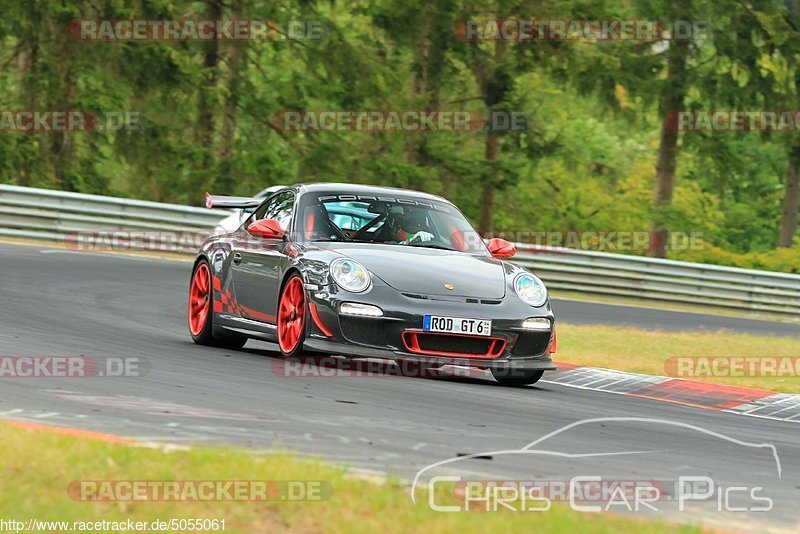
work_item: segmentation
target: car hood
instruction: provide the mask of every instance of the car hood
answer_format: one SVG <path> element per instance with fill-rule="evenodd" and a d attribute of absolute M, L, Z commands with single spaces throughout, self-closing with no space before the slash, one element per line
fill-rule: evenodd
<path fill-rule="evenodd" d="M 503 299 L 506 289 L 505 270 L 502 263 L 496 259 L 452 251 L 393 245 L 369 244 L 344 244 L 339 243 L 329 249 L 358 261 L 367 269 L 392 287 L 402 292 L 420 295 L 438 295 L 457 296 L 486 299 Z M 446 284 L 454 286 L 452 290 L 445 288 Z"/>

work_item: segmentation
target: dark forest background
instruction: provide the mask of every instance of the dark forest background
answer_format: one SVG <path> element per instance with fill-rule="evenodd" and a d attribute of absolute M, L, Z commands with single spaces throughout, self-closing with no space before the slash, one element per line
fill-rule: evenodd
<path fill-rule="evenodd" d="M 460 206 L 480 230 L 702 232 L 706 246 L 696 251 L 650 250 L 653 256 L 800 272 L 800 243 L 796 237 L 800 171 L 800 132 L 671 132 L 662 119 L 677 110 L 800 110 L 800 9 L 791 1 L 703 0 L 472 1 L 464 0 L 351 0 L 347 1 L 169 0 L 0 0 L 0 109 L 88 109 L 102 112 L 129 110 L 141 113 L 141 127 L 134 131 L 91 133 L 0 133 L 0 183 L 201 205 L 203 192 L 248 195 L 270 185 L 323 180 L 383 184 L 440 193 Z M 513 132 L 383 133 L 285 132 L 274 124 L 280 110 L 432 109 L 523 112 L 527 129 Z M 322 39 L 251 41 L 94 42 L 69 39 L 66 27 L 77 19 L 252 19 L 320 21 L 324 29 Z M 694 39 L 654 41 L 467 41 L 456 38 L 452 29 L 459 20 L 500 19 L 704 21 L 708 30 Z"/>

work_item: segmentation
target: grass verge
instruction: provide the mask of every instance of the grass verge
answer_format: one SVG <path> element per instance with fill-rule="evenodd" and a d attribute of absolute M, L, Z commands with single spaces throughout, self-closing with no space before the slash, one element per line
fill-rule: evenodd
<path fill-rule="evenodd" d="M 408 489 L 395 480 L 378 483 L 348 477 L 344 470 L 317 462 L 300 460 L 286 454 L 254 455 L 244 451 L 203 448 L 168 451 L 116 443 L 108 443 L 80 436 L 63 435 L 47 430 L 30 430 L 0 421 L 0 468 L 4 475 L 0 480 L 0 517 L 26 521 L 30 518 L 47 521 L 148 521 L 181 518 L 225 519 L 225 532 L 502 532 L 536 529 L 541 532 L 696 532 L 700 530 L 608 514 L 582 514 L 561 506 L 539 513 L 487 512 L 438 513 L 428 509 L 425 493 L 416 506 L 410 501 Z M 332 496 L 327 500 L 312 502 L 89 502 L 72 500 L 66 491 L 70 482 L 79 480 L 299 480 L 326 481 L 332 485 Z"/>
<path fill-rule="evenodd" d="M 559 323 L 557 327 L 558 335 L 558 347 L 557 360 L 582 365 L 655 375 L 668 375 L 665 366 L 670 357 L 702 357 L 797 358 L 800 362 L 800 339 L 758 336 L 725 332 L 671 332 L 649 331 L 613 326 L 582 326 Z M 687 376 L 682 378 L 735 386 L 763 389 L 786 393 L 800 393 L 800 377 L 796 376 Z"/>

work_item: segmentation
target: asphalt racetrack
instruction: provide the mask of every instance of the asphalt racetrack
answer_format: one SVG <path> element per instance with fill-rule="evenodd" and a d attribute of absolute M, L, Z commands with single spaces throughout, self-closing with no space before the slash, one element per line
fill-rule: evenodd
<path fill-rule="evenodd" d="M 757 530 L 797 531 L 800 520 L 800 425 L 796 422 L 764 420 L 541 382 L 534 387 L 506 388 L 482 378 L 422 379 L 389 375 L 373 377 L 285 376 L 272 345 L 252 341 L 240 352 L 195 346 L 186 328 L 186 302 L 191 263 L 120 255 L 83 253 L 42 246 L 0 244 L 0 356 L 86 356 L 92 358 L 140 358 L 146 375 L 134 377 L 52 378 L 0 378 L 0 417 L 79 428 L 157 442 L 231 444 L 260 449 L 289 449 L 300 455 L 317 456 L 359 472 L 392 474 L 410 480 L 432 463 L 461 458 L 422 472 L 422 483 L 437 475 L 503 480 L 569 480 L 574 476 L 599 475 L 605 479 L 674 481 L 679 475 L 713 479 L 713 497 L 704 503 L 688 501 L 680 512 L 677 488 L 666 489 L 654 512 L 644 508 L 639 514 L 669 516 L 685 522 L 701 517 L 706 524 Z M 570 301 L 554 301 L 559 322 L 612 324 L 669 330 L 726 329 L 764 334 L 800 336 L 797 325 Z M 520 449 L 546 435 L 586 419 L 596 420 L 560 431 L 524 453 Z M 770 511 L 752 511 L 767 506 L 753 496 L 771 498 Z M 738 506 L 750 512 L 732 512 Z"/>

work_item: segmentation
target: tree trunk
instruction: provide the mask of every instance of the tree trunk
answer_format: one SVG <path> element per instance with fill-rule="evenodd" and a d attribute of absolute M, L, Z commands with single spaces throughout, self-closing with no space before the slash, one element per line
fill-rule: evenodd
<path fill-rule="evenodd" d="M 204 78 L 199 91 L 196 136 L 197 141 L 203 150 L 199 164 L 199 170 L 198 175 L 189 186 L 194 190 L 191 194 L 196 196 L 198 191 L 208 184 L 209 179 L 208 172 L 214 163 L 215 111 L 217 97 L 216 93 L 220 55 L 220 47 L 217 38 L 203 43 L 204 48 L 203 59 L 203 72 Z M 223 15 L 223 5 L 221 0 L 207 0 L 205 18 L 209 20 L 221 20 Z"/>
<path fill-rule="evenodd" d="M 662 258 L 666 257 L 669 234 L 664 219 L 666 209 L 672 204 L 677 163 L 677 149 L 679 134 L 672 120 L 682 108 L 684 103 L 687 63 L 689 52 L 689 40 L 671 40 L 667 54 L 667 77 L 660 97 L 659 110 L 662 121 L 654 191 L 654 214 L 649 252 L 650 256 Z M 673 6 L 675 16 L 670 20 L 678 20 L 686 16 L 686 2 L 676 2 Z"/>
<path fill-rule="evenodd" d="M 219 156 L 220 160 L 219 173 L 215 178 L 214 182 L 216 191 L 232 193 L 236 183 L 233 173 L 235 150 L 239 97 L 242 90 L 242 79 L 241 75 L 246 58 L 246 43 L 235 43 L 229 47 L 227 56 L 228 72 L 227 92 L 223 109 Z"/>
<path fill-rule="evenodd" d="M 18 101 L 23 102 L 26 109 L 31 110 L 36 107 L 38 93 L 35 81 L 36 77 L 31 73 L 34 69 L 36 63 L 38 50 L 36 46 L 31 46 L 22 49 L 19 54 L 18 61 L 18 85 L 20 93 L 18 97 Z M 26 160 L 17 171 L 17 175 L 16 184 L 23 186 L 29 186 L 33 185 L 32 174 L 32 165 Z"/>
<path fill-rule="evenodd" d="M 484 102 L 490 114 L 494 111 L 496 106 L 504 101 L 509 90 L 509 77 L 501 73 L 502 65 L 507 53 L 508 47 L 508 41 L 496 41 L 494 45 L 494 55 L 490 58 L 484 58 L 476 54 L 476 58 L 473 68 L 478 86 L 481 90 Z M 498 164 L 501 153 L 500 132 L 487 131 L 485 145 L 485 160 L 486 170 L 485 177 L 481 184 L 481 200 L 479 216 L 479 230 L 483 232 L 494 232 L 495 199 L 499 181 L 498 174 Z"/>
<path fill-rule="evenodd" d="M 405 137 L 405 159 L 407 163 L 419 166 L 425 166 L 428 164 L 427 151 L 427 132 L 422 131 Z M 414 96 L 414 109 L 436 109 L 429 104 L 425 80 L 420 74 L 416 74 L 412 79 L 412 93 Z M 414 188 L 424 187 L 424 184 L 419 184 L 413 183 L 408 185 Z"/>
<path fill-rule="evenodd" d="M 654 194 L 654 205 L 656 212 L 656 219 L 653 223 L 652 238 L 650 242 L 650 256 L 665 258 L 669 234 L 660 218 L 663 212 L 658 211 L 672 204 L 674 190 L 676 163 L 676 156 L 678 137 L 678 132 L 671 129 L 666 120 L 662 126 L 658 154 L 657 170 Z"/>
<path fill-rule="evenodd" d="M 439 110 L 441 92 L 444 78 L 441 74 L 446 67 L 446 58 L 451 42 L 453 21 L 452 6 L 449 0 L 433 0 L 421 5 L 418 31 L 416 41 L 412 44 L 413 56 L 411 90 L 414 97 L 413 108 L 419 110 Z M 429 148 L 429 132 L 424 131 L 411 135 L 405 137 L 405 159 L 407 163 L 420 167 L 429 167 L 432 163 Z M 409 186 L 416 189 L 425 190 L 429 187 L 429 182 L 424 174 L 426 170 L 422 169 Z"/>
<path fill-rule="evenodd" d="M 494 232 L 495 195 L 496 196 L 496 172 L 497 163 L 500 157 L 500 134 L 491 131 L 487 136 L 485 147 L 485 158 L 490 174 L 489 179 L 484 180 L 481 186 L 481 200 L 479 222 L 479 231 L 489 233 Z"/>
<path fill-rule="evenodd" d="M 800 147 L 793 144 L 790 149 L 785 178 L 785 186 L 784 195 L 782 203 L 782 211 L 779 234 L 778 246 L 784 248 L 788 248 L 792 246 L 794 236 L 796 232 L 798 224 L 798 210 L 800 207 Z"/>

